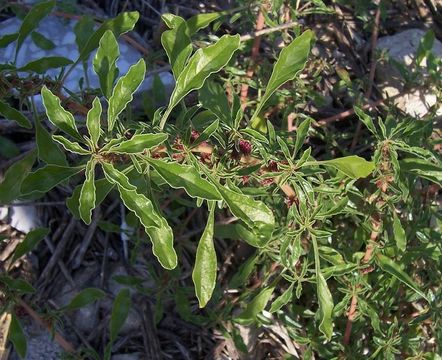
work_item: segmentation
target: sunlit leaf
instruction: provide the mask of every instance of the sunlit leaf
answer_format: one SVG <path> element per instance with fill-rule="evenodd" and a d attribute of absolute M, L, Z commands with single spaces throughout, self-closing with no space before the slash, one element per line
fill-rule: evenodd
<path fill-rule="evenodd" d="M 208 220 L 204 231 L 200 239 L 197 250 L 195 263 L 192 275 L 193 283 L 194 281 L 196 295 L 198 299 L 200 308 L 205 307 L 211 297 L 216 284 L 217 264 L 217 260 L 215 248 L 213 243 L 214 227 L 214 205 L 209 213 Z"/>

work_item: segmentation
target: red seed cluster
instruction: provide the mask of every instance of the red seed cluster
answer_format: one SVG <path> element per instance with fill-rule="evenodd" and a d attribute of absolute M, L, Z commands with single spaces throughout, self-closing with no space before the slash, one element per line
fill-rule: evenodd
<path fill-rule="evenodd" d="M 191 133 L 191 137 L 190 135 L 191 142 L 193 142 L 197 140 L 199 138 L 200 134 L 197 130 L 192 130 Z"/>
<path fill-rule="evenodd" d="M 246 140 L 242 139 L 239 142 L 239 149 L 243 155 L 248 155 L 250 154 L 252 150 L 252 146 L 250 142 Z"/>

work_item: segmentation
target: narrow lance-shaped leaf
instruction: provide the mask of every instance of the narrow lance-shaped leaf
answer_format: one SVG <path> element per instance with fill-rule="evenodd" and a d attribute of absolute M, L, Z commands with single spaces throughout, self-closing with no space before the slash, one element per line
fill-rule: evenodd
<path fill-rule="evenodd" d="M 98 49 L 93 61 L 93 67 L 95 72 L 99 78 L 100 86 L 105 97 L 109 99 L 111 95 L 114 82 L 118 74 L 118 70 L 116 64 L 116 62 L 120 54 L 117 40 L 111 30 L 107 30 L 100 40 Z"/>
<path fill-rule="evenodd" d="M 17 33 L 12 33 L 10 34 L 6 34 L 0 37 L 0 48 L 4 48 L 8 46 L 9 44 L 13 42 L 17 39 L 19 34 Z"/>
<path fill-rule="evenodd" d="M 95 186 L 95 192 L 96 196 L 95 203 L 95 207 L 101 204 L 106 197 L 115 185 L 107 180 L 108 179 L 103 178 L 95 181 Z M 66 200 L 66 204 L 68 208 L 75 218 L 80 219 L 79 207 L 80 205 L 80 195 L 83 184 L 77 186 L 71 196 Z"/>
<path fill-rule="evenodd" d="M 280 86 L 289 81 L 294 79 L 297 75 L 304 67 L 310 51 L 310 44 L 314 35 L 313 31 L 307 30 L 299 36 L 290 44 L 282 50 L 277 61 L 274 66 L 271 76 L 266 88 L 265 93 L 258 104 L 251 120 L 251 126 L 256 129 L 265 130 L 266 128 L 266 123 L 259 116 L 264 106 L 271 96 Z"/>
<path fill-rule="evenodd" d="M 92 211 L 95 207 L 96 196 L 95 181 L 95 170 L 96 160 L 92 157 L 87 164 L 85 172 L 85 180 L 81 189 L 79 200 L 79 213 L 82 220 L 87 224 L 91 224 L 91 219 Z"/>
<path fill-rule="evenodd" d="M 205 108 L 209 110 L 213 113 L 219 118 L 221 122 L 227 125 L 232 125 L 231 116 L 230 114 L 231 110 L 228 101 L 227 96 L 223 87 L 219 84 L 209 79 L 199 91 L 199 100 L 203 106 Z"/>
<path fill-rule="evenodd" d="M 214 206 L 212 206 L 210 210 L 208 220 L 204 231 L 199 242 L 197 250 L 195 263 L 192 275 L 193 283 L 194 281 L 196 295 L 198 299 L 200 308 L 204 308 L 211 297 L 216 284 L 217 264 L 217 260 L 216 253 L 213 241 L 214 229 Z"/>
<path fill-rule="evenodd" d="M 206 27 L 212 22 L 224 15 L 224 12 L 215 12 L 211 13 L 203 13 L 192 16 L 191 18 L 186 21 L 189 33 L 190 37 L 191 36 L 196 33 L 200 30 Z"/>
<path fill-rule="evenodd" d="M 416 175 L 431 181 L 437 184 L 442 185 L 442 168 L 441 164 L 434 164 L 426 160 L 417 158 L 407 158 L 400 161 L 400 165 L 401 171 L 408 172 Z"/>
<path fill-rule="evenodd" d="M 39 74 L 42 74 L 46 72 L 50 69 L 65 67 L 73 63 L 73 61 L 67 58 L 58 56 L 51 56 L 47 57 L 32 61 L 17 70 L 20 71 L 35 72 Z"/>
<path fill-rule="evenodd" d="M 28 233 L 23 241 L 17 246 L 15 250 L 11 261 L 11 265 L 18 259 L 29 252 L 33 250 L 44 237 L 48 235 L 50 229 L 44 228 L 38 228 L 32 230 Z"/>
<path fill-rule="evenodd" d="M 61 135 L 52 135 L 52 139 L 56 142 L 63 146 L 64 149 L 70 152 L 75 153 L 81 155 L 90 155 L 91 151 L 83 148 L 81 145 L 76 142 L 71 141 Z"/>
<path fill-rule="evenodd" d="M 79 54 L 83 48 L 87 43 L 88 40 L 94 32 L 95 23 L 92 17 L 88 15 L 83 15 L 79 21 L 75 24 L 74 28 L 74 32 L 76 37 L 75 40 Z"/>
<path fill-rule="evenodd" d="M 56 46 L 53 42 L 40 33 L 36 31 L 33 31 L 31 34 L 32 41 L 39 47 L 44 50 L 51 50 L 55 48 Z"/>
<path fill-rule="evenodd" d="M 46 110 L 46 113 L 50 122 L 57 127 L 78 140 L 82 141 L 83 140 L 77 129 L 74 117 L 71 113 L 67 111 L 61 106 L 60 99 L 55 95 L 45 86 L 43 86 L 41 92 L 42 97 L 44 106 Z"/>
<path fill-rule="evenodd" d="M 45 193 L 62 182 L 77 174 L 84 169 L 84 166 L 72 167 L 67 167 L 55 165 L 47 165 L 29 174 L 23 181 L 21 185 L 21 190 L 22 194 L 29 194 L 34 192 L 38 192 Z"/>
<path fill-rule="evenodd" d="M 107 295 L 100 289 L 96 288 L 86 288 L 76 294 L 69 304 L 64 307 L 63 310 L 68 310 L 70 311 L 79 309 L 102 298 Z"/>
<path fill-rule="evenodd" d="M 304 143 L 304 142 L 309 130 L 311 121 L 310 119 L 306 119 L 301 123 L 297 129 L 296 134 L 296 139 L 294 152 L 293 156 L 295 157 L 298 152 L 301 148 Z"/>
<path fill-rule="evenodd" d="M 65 154 L 53 140 L 50 133 L 44 127 L 39 119 L 37 119 L 35 125 L 36 137 L 36 141 L 38 152 L 38 158 L 44 161 L 45 163 L 63 166 L 67 166 L 68 164 Z"/>
<path fill-rule="evenodd" d="M 292 298 L 293 292 L 294 283 L 292 283 L 287 290 L 284 291 L 282 295 L 277 298 L 272 304 L 270 310 L 271 313 L 279 310 L 285 305 L 290 302 Z"/>
<path fill-rule="evenodd" d="M 240 35 L 231 36 L 229 35 L 223 35 L 216 43 L 205 48 L 198 49 L 194 55 L 190 59 L 185 68 L 178 77 L 175 88 L 171 96 L 168 107 L 160 123 L 160 128 L 164 127 L 166 121 L 168 116 L 174 107 L 190 92 L 198 89 L 202 87 L 205 81 L 210 75 L 219 71 L 229 62 L 235 51 L 239 48 L 240 42 Z"/>
<path fill-rule="evenodd" d="M 176 189 L 180 188 L 184 188 L 187 194 L 194 197 L 211 200 L 221 200 L 221 197 L 215 186 L 208 181 L 202 178 L 198 170 L 194 167 L 171 162 L 167 162 L 160 160 L 149 159 L 148 161 L 163 179 L 172 187 Z"/>
<path fill-rule="evenodd" d="M 110 324 L 110 341 L 113 342 L 116 340 L 118 334 L 125 322 L 130 310 L 131 304 L 131 299 L 129 289 L 125 288 L 120 291 L 115 298 L 112 310 Z"/>
<path fill-rule="evenodd" d="M 394 235 L 398 249 L 403 252 L 406 250 L 406 243 L 407 243 L 405 230 L 404 229 L 398 216 L 394 213 L 393 218 L 393 229 Z"/>
<path fill-rule="evenodd" d="M 99 46 L 99 42 L 103 35 L 107 30 L 111 30 L 117 39 L 121 35 L 132 30 L 139 18 L 139 13 L 135 11 L 133 12 L 125 12 L 120 14 L 113 19 L 108 20 L 103 23 L 89 38 L 86 43 L 82 48 L 79 57 L 76 62 L 81 61 L 87 60 L 89 54 Z"/>
<path fill-rule="evenodd" d="M 97 148 L 101 130 L 101 118 L 102 108 L 101 103 L 98 97 L 95 97 L 92 104 L 92 108 L 88 111 L 87 116 L 86 124 L 90 138 L 95 147 Z"/>
<path fill-rule="evenodd" d="M 108 118 L 108 129 L 112 130 L 118 117 L 121 113 L 132 100 L 133 99 L 133 95 L 143 81 L 145 76 L 146 66 L 144 60 L 140 59 L 136 64 L 131 66 L 126 74 L 119 79 L 113 91 L 112 95 L 109 99 Z"/>
<path fill-rule="evenodd" d="M 372 134 L 376 135 L 377 133 L 376 129 L 371 117 L 364 112 L 361 108 L 354 106 L 355 114 L 358 116 L 359 120 L 363 122 Z"/>
<path fill-rule="evenodd" d="M 32 151 L 22 159 L 18 161 L 8 168 L 4 176 L 2 183 L 0 183 L 0 204 L 7 204 L 19 197 L 21 193 L 20 188 L 23 181 L 31 170 L 36 158 L 36 151 Z"/>
<path fill-rule="evenodd" d="M 331 166 L 335 168 L 351 178 L 355 179 L 362 178 L 366 177 L 371 174 L 375 167 L 374 163 L 366 160 L 358 156 L 352 155 L 354 156 L 349 156 L 330 160 L 318 161 L 314 163 L 306 162 L 305 165 L 310 165 L 315 164 L 322 165 Z"/>
<path fill-rule="evenodd" d="M 25 359 L 27 352 L 27 342 L 26 337 L 20 324 L 14 312 L 11 315 L 11 322 L 9 327 L 8 338 L 13 344 L 14 348 L 21 359 Z"/>
<path fill-rule="evenodd" d="M 28 129 L 32 128 L 32 125 L 28 118 L 27 118 L 21 113 L 6 103 L 0 100 L 0 114 L 6 118 L 6 119 L 14 121 L 20 126 Z"/>
<path fill-rule="evenodd" d="M 32 7 L 32 8 L 25 17 L 23 21 L 19 30 L 19 35 L 17 41 L 16 47 L 15 58 L 17 58 L 18 53 L 24 41 L 31 32 L 38 27 L 40 22 L 48 15 L 49 15 L 55 5 L 55 0 L 50 0 L 52 1 L 43 2 Z"/>
<path fill-rule="evenodd" d="M 270 240 L 275 224 L 274 216 L 271 210 L 263 203 L 243 194 L 230 190 L 223 186 L 219 185 L 217 187 L 223 199 L 227 204 L 232 214 L 242 220 L 257 236 L 259 240 L 259 244 L 256 245 L 262 248 Z"/>
<path fill-rule="evenodd" d="M 317 294 L 319 305 L 319 314 L 320 322 L 319 329 L 326 337 L 329 341 L 331 339 L 333 332 L 332 314 L 334 305 L 332 296 L 328 287 L 325 279 L 321 271 L 320 265 L 320 261 L 317 242 L 315 237 L 312 234 L 312 240 L 314 249 L 315 263 Z"/>
<path fill-rule="evenodd" d="M 173 269 L 177 264 L 177 256 L 173 247 L 173 234 L 172 230 L 165 219 L 156 212 L 151 201 L 147 197 L 142 194 L 137 193 L 136 187 L 129 183 L 127 176 L 116 170 L 111 164 L 103 163 L 102 164 L 105 175 L 109 182 L 116 184 L 122 200 L 125 205 L 129 210 L 133 211 L 143 225 L 153 244 L 152 250 L 154 254 L 158 259 L 162 266 L 167 269 Z"/>
<path fill-rule="evenodd" d="M 148 134 L 139 134 L 135 135 L 130 139 L 119 143 L 108 148 L 107 151 L 117 153 L 133 154 L 137 153 L 141 153 L 145 150 L 159 145 L 164 142 L 168 138 L 168 134 L 164 133 L 160 133 L 152 134 L 146 133 Z"/>
<path fill-rule="evenodd" d="M 172 71 L 175 79 L 178 78 L 185 66 L 188 59 L 192 52 L 192 46 L 188 31 L 187 25 L 183 18 L 170 14 L 163 14 L 162 17 L 163 20 L 171 30 L 164 31 L 161 36 L 161 41 L 162 45 L 165 50 L 172 68 Z"/>
<path fill-rule="evenodd" d="M 256 320 L 256 316 L 264 310 L 274 290 L 274 287 L 267 287 L 262 290 L 247 306 L 245 310 L 234 320 L 237 322 L 244 325 L 250 325 Z"/>
<path fill-rule="evenodd" d="M 377 262 L 383 271 L 385 271 L 396 278 L 407 286 L 423 298 L 428 301 L 428 299 L 423 291 L 419 287 L 412 278 L 401 269 L 398 264 L 397 264 L 392 260 L 386 256 L 380 253 L 376 254 Z"/>

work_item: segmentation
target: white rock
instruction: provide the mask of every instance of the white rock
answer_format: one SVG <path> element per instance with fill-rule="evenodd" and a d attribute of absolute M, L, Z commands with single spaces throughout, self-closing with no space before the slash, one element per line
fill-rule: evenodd
<path fill-rule="evenodd" d="M 14 206 L 10 208 L 10 219 L 9 224 L 16 229 L 24 233 L 28 233 L 29 231 L 38 227 L 41 225 L 37 212 L 36 206 Z"/>
<path fill-rule="evenodd" d="M 420 29 L 409 29 L 391 36 L 387 36 L 379 38 L 377 46 L 378 49 L 382 49 L 388 51 L 389 55 L 396 60 L 404 63 L 408 66 L 413 64 L 420 41 L 426 32 Z M 442 44 L 436 38 L 433 47 L 433 52 L 437 57 L 442 57 Z"/>
<path fill-rule="evenodd" d="M 407 66 L 415 66 L 414 62 L 419 45 L 422 38 L 426 32 L 420 29 L 409 29 L 394 35 L 379 38 L 377 48 L 381 50 L 387 51 L 391 59 L 401 62 Z M 395 99 L 394 102 L 397 107 L 409 115 L 418 118 L 425 116 L 431 107 L 436 104 L 437 99 L 435 93 L 430 89 L 425 90 L 417 90 L 412 93 L 408 93 Z M 379 63 L 377 70 L 377 79 L 378 85 L 385 97 L 392 97 L 399 94 L 403 91 L 403 81 L 398 70 L 393 65 L 389 64 Z M 442 43 L 435 39 L 432 51 L 436 57 L 442 57 Z M 437 116 L 442 116 L 442 104 L 437 111 Z M 421 65 L 425 67 L 425 61 Z"/>

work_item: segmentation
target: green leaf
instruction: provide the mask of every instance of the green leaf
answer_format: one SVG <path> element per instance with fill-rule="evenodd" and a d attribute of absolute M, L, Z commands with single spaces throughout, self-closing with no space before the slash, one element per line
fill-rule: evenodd
<path fill-rule="evenodd" d="M 11 34 L 7 34 L 0 37 L 0 48 L 4 48 L 8 46 L 9 44 L 13 42 L 17 39 L 19 34 L 17 33 L 13 33 Z"/>
<path fill-rule="evenodd" d="M 56 45 L 50 40 L 40 33 L 36 31 L 34 31 L 31 33 L 31 37 L 34 43 L 39 47 L 44 50 L 50 50 L 54 49 Z"/>
<path fill-rule="evenodd" d="M 398 216 L 394 212 L 393 219 L 393 229 L 394 235 L 398 249 L 403 252 L 406 250 L 406 246 L 407 242 L 405 231 Z"/>
<path fill-rule="evenodd" d="M 413 158 L 407 158 L 400 161 L 400 165 L 401 171 L 408 172 L 416 175 L 431 181 L 437 184 L 442 185 L 442 165 L 436 165 L 428 161 L 423 159 Z"/>
<path fill-rule="evenodd" d="M 271 76 L 266 88 L 265 93 L 258 104 L 250 122 L 251 122 L 251 127 L 257 129 L 267 124 L 259 116 L 264 106 L 271 96 L 280 86 L 289 81 L 294 79 L 304 67 L 310 51 L 310 44 L 314 36 L 314 32 L 307 30 L 299 36 L 290 44 L 282 50 L 277 61 L 274 66 Z"/>
<path fill-rule="evenodd" d="M 88 111 L 86 123 L 89 135 L 92 142 L 97 149 L 98 146 L 98 141 L 100 137 L 101 125 L 101 118 L 102 108 L 101 103 L 98 97 L 95 97 L 92 104 L 92 108 Z"/>
<path fill-rule="evenodd" d="M 274 290 L 274 286 L 265 288 L 248 304 L 246 308 L 235 320 L 237 322 L 244 325 L 251 325 L 256 320 L 256 316 L 264 310 Z"/>
<path fill-rule="evenodd" d="M 381 269 L 396 278 L 407 286 L 411 289 L 417 294 L 429 302 L 429 301 L 424 292 L 420 290 L 419 286 L 415 283 L 413 279 L 400 268 L 399 265 L 385 255 L 378 253 L 376 257 L 377 262 Z"/>
<path fill-rule="evenodd" d="M 20 126 L 28 129 L 32 128 L 32 125 L 28 118 L 27 118 L 21 113 L 4 102 L 0 100 L 0 114 L 4 116 L 6 119 L 15 121 Z"/>
<path fill-rule="evenodd" d="M 199 100 L 204 108 L 209 110 L 218 117 L 221 122 L 226 125 L 231 125 L 230 109 L 227 97 L 224 89 L 221 85 L 216 82 L 209 79 L 199 91 Z"/>
<path fill-rule="evenodd" d="M 82 220 L 87 224 L 91 224 L 91 219 L 92 211 L 95 207 L 96 196 L 95 181 L 95 168 L 96 162 L 94 158 L 91 158 L 88 162 L 86 166 L 85 174 L 86 178 L 82 186 L 79 198 L 79 213 Z"/>
<path fill-rule="evenodd" d="M 331 166 L 335 168 L 351 178 L 355 179 L 362 178 L 366 177 L 371 174 L 375 167 L 374 163 L 366 160 L 358 156 L 354 155 L 350 156 L 329 160 L 319 161 L 315 163 L 322 165 Z M 312 164 L 310 163 L 304 163 L 307 164 Z"/>
<path fill-rule="evenodd" d="M 118 334 L 125 322 L 129 313 L 131 305 L 131 299 L 129 289 L 123 288 L 117 295 L 114 301 L 111 315 L 110 324 L 110 342 L 114 342 L 116 339 Z"/>
<path fill-rule="evenodd" d="M 86 306 L 100 299 L 105 297 L 107 295 L 101 289 L 95 288 L 86 288 L 81 291 L 72 299 L 70 303 L 63 308 L 63 310 L 70 311 L 76 310 Z"/>
<path fill-rule="evenodd" d="M 0 278 L 0 282 L 2 282 L 8 287 L 10 291 L 13 291 L 25 294 L 30 294 L 35 293 L 36 290 L 33 288 L 31 284 L 24 280 L 19 278 L 15 279 L 8 276 L 3 276 L 1 277 Z"/>
<path fill-rule="evenodd" d="M 45 86 L 43 86 L 41 92 L 42 97 L 44 106 L 46 110 L 46 113 L 50 122 L 57 127 L 78 140 L 82 141 L 83 140 L 77 129 L 74 117 L 71 113 L 67 111 L 61 106 L 60 99 L 55 95 Z"/>
<path fill-rule="evenodd" d="M 326 337 L 329 341 L 331 339 L 333 332 L 332 314 L 334 305 L 332 296 L 328 287 L 325 279 L 321 271 L 320 265 L 320 261 L 317 242 L 316 237 L 312 236 L 312 240 L 314 249 L 316 278 L 317 292 L 319 307 L 319 316 L 320 322 L 319 329 Z"/>
<path fill-rule="evenodd" d="M 198 244 L 194 268 L 192 273 L 192 277 L 195 287 L 195 292 L 199 302 L 199 307 L 201 308 L 205 307 L 211 297 L 216 284 L 217 266 L 217 260 L 216 253 L 213 241 L 214 229 L 214 206 L 212 206 L 205 229 Z"/>
<path fill-rule="evenodd" d="M 43 2 L 36 5 L 32 7 L 32 8 L 25 17 L 23 21 L 19 30 L 19 35 L 17 39 L 15 58 L 17 58 L 18 53 L 24 41 L 31 32 L 38 27 L 40 22 L 48 15 L 49 15 L 56 3 L 55 0 L 50 0 L 52 1 Z"/>
<path fill-rule="evenodd" d="M 224 14 L 221 12 L 216 12 L 212 13 L 201 13 L 193 16 L 189 19 L 186 21 L 190 37 L 196 33 L 201 29 L 202 29 L 206 27 L 212 22 L 216 20 L 222 16 Z"/>
<path fill-rule="evenodd" d="M 420 65 L 424 58 L 428 57 L 428 56 L 431 52 L 434 44 L 435 36 L 433 30 L 428 30 L 425 34 L 420 41 L 416 54 L 417 54 L 416 58 L 416 62 L 419 66 Z"/>
<path fill-rule="evenodd" d="M 356 106 L 354 106 L 354 110 L 360 121 L 362 121 L 370 131 L 372 133 L 376 136 L 377 132 L 374 124 L 371 117 L 365 113 L 362 109 Z"/>
<path fill-rule="evenodd" d="M 38 229 L 31 230 L 26 236 L 24 240 L 20 243 L 18 245 L 15 249 L 11 262 L 12 265 L 15 261 L 34 249 L 39 243 L 43 238 L 49 234 L 49 229 L 45 228 L 36 228 Z"/>
<path fill-rule="evenodd" d="M 195 167 L 180 164 L 173 162 L 167 162 L 160 160 L 148 159 L 149 162 L 162 178 L 172 187 L 176 189 L 183 188 L 189 196 L 210 200 L 221 200 L 221 197 L 215 186 L 208 181 L 202 178 L 198 171 Z"/>
<path fill-rule="evenodd" d="M 112 95 L 109 99 L 108 118 L 108 129 L 112 130 L 118 117 L 121 113 L 132 100 L 135 92 L 141 84 L 145 76 L 146 66 L 144 60 L 140 59 L 136 64 L 131 66 L 128 71 L 124 76 L 120 77 L 113 91 Z"/>
<path fill-rule="evenodd" d="M 263 239 L 253 232 L 248 230 L 242 223 L 234 223 L 236 224 L 231 224 L 215 225 L 215 234 L 217 238 L 223 238 L 233 240 L 242 240 L 255 247 L 263 247 L 266 243 L 267 240 L 265 238 Z"/>
<path fill-rule="evenodd" d="M 65 138 L 64 136 L 60 135 L 52 135 L 52 139 L 56 142 L 63 146 L 64 149 L 70 152 L 75 153 L 81 155 L 90 155 L 92 151 L 83 148 L 81 145 L 76 142 L 73 142 Z"/>
<path fill-rule="evenodd" d="M 8 338 L 13 344 L 15 350 L 22 360 L 25 358 L 27 353 L 27 342 L 26 337 L 20 324 L 16 317 L 15 313 L 11 313 L 11 322 L 9 327 Z"/>
<path fill-rule="evenodd" d="M 32 61 L 17 70 L 20 71 L 35 72 L 41 74 L 45 73 L 46 71 L 50 69 L 64 67 L 73 63 L 73 61 L 67 58 L 58 56 L 49 56 L 36 60 Z"/>
<path fill-rule="evenodd" d="M 191 144 L 193 148 L 205 141 L 209 139 L 211 135 L 215 133 L 219 127 L 219 120 L 217 119 L 204 129 L 204 130 L 196 140 Z"/>
<path fill-rule="evenodd" d="M 84 166 L 72 167 L 67 167 L 55 165 L 47 165 L 29 174 L 23 181 L 21 185 L 21 190 L 22 194 L 29 194 L 35 192 L 45 193 L 62 182 L 77 174 L 84 169 Z"/>
<path fill-rule="evenodd" d="M 8 138 L 0 135 L 0 156 L 5 157 L 3 158 L 9 159 L 13 158 L 19 155 L 20 154 L 20 150 L 16 143 Z"/>
<path fill-rule="evenodd" d="M 99 46 L 99 42 L 102 37 L 107 30 L 111 30 L 116 38 L 117 38 L 122 34 L 132 30 L 139 18 L 139 13 L 135 11 L 133 12 L 125 12 L 120 14 L 113 19 L 108 20 L 103 23 L 89 38 L 84 46 L 81 50 L 79 57 L 77 61 L 87 61 L 89 54 Z"/>
<path fill-rule="evenodd" d="M 177 79 L 176 85 L 170 99 L 167 111 L 164 114 L 159 127 L 163 128 L 168 116 L 174 107 L 190 92 L 198 89 L 202 87 L 205 81 L 210 75 L 219 71 L 229 62 L 235 51 L 239 48 L 240 42 L 240 35 L 231 36 L 229 35 L 223 35 L 216 43 L 205 48 L 199 48 L 190 59 L 188 63 Z"/>
<path fill-rule="evenodd" d="M 112 93 L 114 82 L 118 74 L 118 69 L 116 65 L 116 62 L 120 54 L 119 51 L 119 46 L 114 34 L 111 30 L 107 30 L 100 40 L 98 49 L 93 61 L 93 67 L 95 72 L 99 78 L 100 86 L 105 97 L 109 99 Z"/>
<path fill-rule="evenodd" d="M 51 134 L 44 128 L 39 119 L 35 122 L 36 137 L 36 141 L 38 152 L 38 158 L 49 164 L 64 166 L 68 165 L 65 154 L 52 139 Z"/>
<path fill-rule="evenodd" d="M 236 192 L 218 184 L 217 187 L 219 192 L 231 211 L 233 215 L 240 219 L 256 234 L 259 241 L 258 247 L 264 247 L 270 239 L 275 225 L 275 221 L 273 213 L 263 202 L 255 200 L 249 196 Z"/>
<path fill-rule="evenodd" d="M 95 193 L 96 193 L 95 206 L 96 207 L 101 204 L 106 197 L 112 189 L 115 186 L 106 179 L 104 178 L 94 181 L 95 185 L 94 186 L 96 190 Z M 78 185 L 74 190 L 73 194 L 67 199 L 66 204 L 68 208 L 75 218 L 80 219 L 80 214 L 79 210 L 80 202 L 80 196 L 83 185 Z"/>
<path fill-rule="evenodd" d="M 309 130 L 311 121 L 310 119 L 306 119 L 298 126 L 296 134 L 295 150 L 293 156 L 294 158 L 303 145 Z"/>
<path fill-rule="evenodd" d="M 161 41 L 162 45 L 165 50 L 172 68 L 172 71 L 175 79 L 177 79 L 183 70 L 189 57 L 192 52 L 192 46 L 190 38 L 188 34 L 188 29 L 186 23 L 183 18 L 170 14 L 163 14 L 162 17 L 163 20 L 171 30 L 164 31 L 161 36 Z"/>
<path fill-rule="evenodd" d="M 147 197 L 142 194 L 137 193 L 137 188 L 129 183 L 127 176 L 117 170 L 110 164 L 102 163 L 102 165 L 105 175 L 109 182 L 116 184 L 121 198 L 128 209 L 134 212 L 144 227 L 152 242 L 153 246 L 153 252 L 163 267 L 167 269 L 172 269 L 176 267 L 177 263 L 177 256 L 173 247 L 173 234 L 172 230 L 165 219 L 156 212 L 151 201 Z"/>
<path fill-rule="evenodd" d="M 10 203 L 21 195 L 20 188 L 23 180 L 28 174 L 32 168 L 36 158 L 36 151 L 32 151 L 22 159 L 16 162 L 11 166 L 9 167 L 4 176 L 2 183 L 0 183 L 0 204 L 6 204 Z"/>
<path fill-rule="evenodd" d="M 76 36 L 76 39 L 75 39 L 79 53 L 81 52 L 83 48 L 86 44 L 89 38 L 94 31 L 95 23 L 91 16 L 87 15 L 85 15 L 81 17 L 81 19 L 75 24 L 74 28 L 74 32 Z"/>
<path fill-rule="evenodd" d="M 292 283 L 287 290 L 285 290 L 283 294 L 276 299 L 272 304 L 270 310 L 271 313 L 275 312 L 279 310 L 285 305 L 290 302 L 292 298 L 293 292 L 294 283 Z"/>
<path fill-rule="evenodd" d="M 149 149 L 159 145 L 164 142 L 167 138 L 169 134 L 163 133 L 158 133 L 152 134 L 146 133 L 148 134 L 139 134 L 135 135 L 129 140 L 127 140 L 110 147 L 107 151 L 115 153 L 121 153 L 130 154 L 141 153 L 147 149 Z"/>

